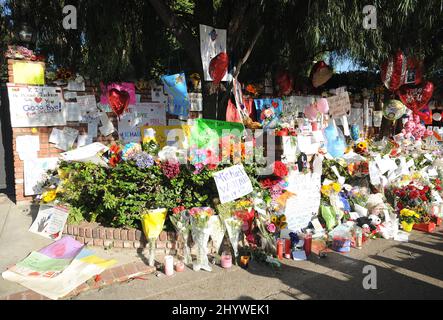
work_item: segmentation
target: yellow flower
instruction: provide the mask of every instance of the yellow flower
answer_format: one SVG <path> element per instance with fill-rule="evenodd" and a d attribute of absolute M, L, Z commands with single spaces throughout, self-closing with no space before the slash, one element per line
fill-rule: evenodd
<path fill-rule="evenodd" d="M 281 223 L 279 227 L 280 229 L 284 229 L 287 228 L 287 223 Z"/>
<path fill-rule="evenodd" d="M 414 179 L 420 179 L 421 178 L 421 174 L 419 172 L 415 172 L 412 177 Z"/>
<path fill-rule="evenodd" d="M 329 195 L 329 194 L 331 190 L 331 185 L 323 185 L 321 188 L 321 193 L 325 195 Z"/>
<path fill-rule="evenodd" d="M 283 214 L 280 218 L 280 223 L 284 223 L 288 220 L 286 220 L 286 216 L 284 215 Z"/>
<path fill-rule="evenodd" d="M 272 216 L 271 218 L 271 222 L 274 224 L 277 223 L 278 219 L 276 216 Z"/>
<path fill-rule="evenodd" d="M 337 193 L 341 191 L 341 185 L 339 183 L 335 182 L 336 183 L 332 183 L 332 189 Z"/>
<path fill-rule="evenodd" d="M 42 198 L 44 203 L 49 203 L 55 200 L 56 198 L 56 190 L 52 190 L 48 191 L 47 190 L 44 194 L 43 192 Z"/>

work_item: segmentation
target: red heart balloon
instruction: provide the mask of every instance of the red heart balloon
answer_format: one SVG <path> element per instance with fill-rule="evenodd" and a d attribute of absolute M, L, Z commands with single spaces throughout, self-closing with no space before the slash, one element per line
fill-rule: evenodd
<path fill-rule="evenodd" d="M 407 59 L 401 50 L 398 50 L 395 55 L 395 56 L 390 58 L 382 64 L 381 71 L 381 78 L 383 83 L 389 90 L 394 91 L 398 89 L 405 83 L 407 72 Z"/>
<path fill-rule="evenodd" d="M 226 52 L 221 52 L 215 57 L 211 60 L 209 67 L 209 73 L 214 83 L 214 84 L 218 85 L 222 80 L 226 74 L 228 70 L 229 62 L 229 58 Z"/>
<path fill-rule="evenodd" d="M 114 88 L 108 91 L 108 97 L 110 106 L 116 115 L 120 117 L 126 110 L 129 105 L 130 100 L 130 96 L 128 92 L 124 90 L 120 91 Z"/>
<path fill-rule="evenodd" d="M 425 125 L 432 125 L 433 121 L 433 117 L 432 112 L 427 104 L 422 110 L 415 112 L 414 113 L 418 115 L 423 122 L 424 120 Z"/>
<path fill-rule="evenodd" d="M 403 85 L 397 92 L 402 102 L 410 109 L 415 112 L 417 112 L 425 107 L 432 97 L 434 86 L 432 82 L 427 82 L 420 85 Z"/>
<path fill-rule="evenodd" d="M 279 88 L 279 95 L 288 95 L 292 92 L 293 88 L 293 79 L 289 73 L 288 71 L 281 71 L 277 73 L 276 78 L 276 82 Z"/>

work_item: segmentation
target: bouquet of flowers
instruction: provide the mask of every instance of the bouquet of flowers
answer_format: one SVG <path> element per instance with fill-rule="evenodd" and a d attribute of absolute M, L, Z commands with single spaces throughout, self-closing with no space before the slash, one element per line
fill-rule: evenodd
<path fill-rule="evenodd" d="M 212 269 L 209 264 L 209 261 L 207 256 L 208 252 L 208 248 L 207 246 L 211 232 L 210 233 L 209 222 L 210 218 L 214 215 L 213 209 L 206 207 L 200 208 L 193 208 L 189 210 L 190 217 L 191 223 L 191 231 L 193 239 L 197 245 L 197 260 L 193 267 L 193 271 L 198 271 L 202 269 L 210 272 Z"/>
<path fill-rule="evenodd" d="M 141 216 L 141 220 L 144 233 L 149 242 L 149 265 L 154 266 L 155 253 L 156 241 L 162 230 L 166 219 L 167 211 L 166 209 L 158 209 L 154 210 L 144 210 Z"/>
<path fill-rule="evenodd" d="M 192 262 L 192 258 L 190 253 L 190 249 L 188 245 L 189 236 L 191 232 L 191 225 L 189 212 L 182 206 L 172 209 L 173 214 L 169 216 L 170 220 L 179 236 L 183 239 L 184 245 L 184 260 L 185 264 L 190 265 Z"/>
<path fill-rule="evenodd" d="M 243 220 L 235 215 L 235 203 L 227 203 L 225 204 L 218 205 L 217 209 L 219 213 L 220 217 L 224 224 L 226 228 L 230 242 L 232 246 L 234 252 L 234 256 L 237 258 L 239 255 L 238 248 L 238 244 L 240 240 L 240 235 L 242 231 L 243 225 L 244 224 Z"/>

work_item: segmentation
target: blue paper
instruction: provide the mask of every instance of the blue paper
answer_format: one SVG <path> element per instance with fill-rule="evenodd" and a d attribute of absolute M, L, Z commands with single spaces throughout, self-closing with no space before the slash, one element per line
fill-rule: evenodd
<path fill-rule="evenodd" d="M 256 99 L 254 100 L 258 116 L 262 125 L 264 129 L 273 129 L 278 126 L 283 107 L 283 103 L 281 99 L 274 99 L 269 98 L 265 99 Z"/>
<path fill-rule="evenodd" d="M 161 78 L 164 85 L 165 90 L 167 94 L 173 97 L 173 101 L 169 108 L 168 113 L 178 116 L 186 117 L 189 115 L 190 103 L 188 95 L 186 81 L 184 72 L 179 74 L 163 76 Z"/>

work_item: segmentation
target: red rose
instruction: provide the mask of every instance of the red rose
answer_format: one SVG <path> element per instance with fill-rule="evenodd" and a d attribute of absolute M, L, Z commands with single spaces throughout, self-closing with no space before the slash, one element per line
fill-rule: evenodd
<path fill-rule="evenodd" d="M 400 211 L 405 207 L 401 204 L 403 203 L 398 203 L 397 205 L 397 209 Z"/>
<path fill-rule="evenodd" d="M 420 195 L 420 193 L 416 190 L 412 190 L 409 195 L 409 197 L 413 200 L 417 199 Z"/>
<path fill-rule="evenodd" d="M 427 199 L 426 194 L 425 196 L 424 194 L 420 196 L 420 198 L 421 200 L 426 202 L 427 200 L 428 202 L 428 197 Z"/>
<path fill-rule="evenodd" d="M 399 192 L 399 197 L 403 198 L 406 197 L 406 192 L 402 190 Z"/>
<path fill-rule="evenodd" d="M 289 173 L 287 168 L 285 164 L 280 161 L 276 161 L 274 164 L 274 175 L 281 178 L 286 177 L 288 174 Z"/>
<path fill-rule="evenodd" d="M 109 165 L 110 163 L 111 167 L 115 167 L 118 163 L 119 162 L 119 158 L 114 156 L 109 160 Z"/>
<path fill-rule="evenodd" d="M 249 244 L 255 244 L 255 238 L 253 234 L 251 233 L 248 235 L 247 235 L 246 239 Z"/>
<path fill-rule="evenodd" d="M 443 188 L 439 185 L 437 185 L 436 188 L 437 191 L 441 191 L 442 189 Z"/>
<path fill-rule="evenodd" d="M 207 165 L 208 170 L 212 171 L 217 169 L 217 164 L 211 164 Z"/>

